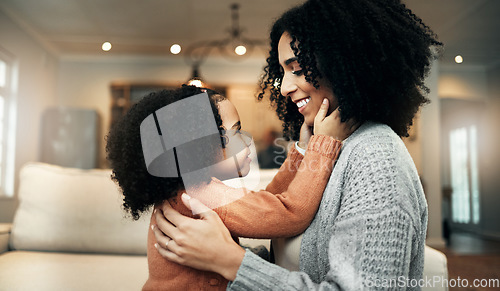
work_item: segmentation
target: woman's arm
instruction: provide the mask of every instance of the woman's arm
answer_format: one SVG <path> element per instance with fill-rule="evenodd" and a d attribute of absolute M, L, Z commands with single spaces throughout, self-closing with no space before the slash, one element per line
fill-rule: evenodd
<path fill-rule="evenodd" d="M 359 290 L 386 280 L 402 278 L 411 279 L 409 268 L 411 260 L 412 241 L 419 236 L 414 234 L 414 227 L 408 214 L 399 207 L 393 207 L 384 211 L 368 212 L 356 212 L 349 218 L 344 217 L 335 222 L 328 249 L 329 270 L 324 280 L 318 284 L 312 281 L 306 272 L 292 272 L 266 261 L 249 251 L 245 251 L 233 241 L 229 232 L 215 212 L 206 207 L 198 220 L 181 215 L 171 208 L 165 209 L 165 215 L 172 224 L 166 221 L 162 214 L 157 215 L 158 225 L 168 237 L 162 235 L 159 229 L 154 230 L 159 245 L 168 247 L 166 248 L 156 246 L 161 255 L 171 261 L 194 268 L 218 273 L 233 282 L 228 286 L 230 290 Z M 183 198 L 183 202 L 201 211 L 204 206 L 196 200 Z"/>
<path fill-rule="evenodd" d="M 213 269 L 231 281 L 228 290 L 363 290 L 369 287 L 375 287 L 382 288 L 384 283 L 393 280 L 393 288 L 405 289 L 401 282 L 412 279 L 409 271 L 411 259 L 412 240 L 414 239 L 413 224 L 407 224 L 409 215 L 395 209 L 378 213 L 365 213 L 359 212 L 357 216 L 344 221 L 336 222 L 335 228 L 328 245 L 328 256 L 329 268 L 325 278 L 319 283 L 313 281 L 306 272 L 292 272 L 264 260 L 249 251 L 244 256 L 234 278 L 230 277 L 235 269 L 234 265 L 226 264 L 221 264 Z M 236 254 L 229 254 L 228 262 L 239 259 Z M 372 218 L 380 227 L 373 229 Z"/>

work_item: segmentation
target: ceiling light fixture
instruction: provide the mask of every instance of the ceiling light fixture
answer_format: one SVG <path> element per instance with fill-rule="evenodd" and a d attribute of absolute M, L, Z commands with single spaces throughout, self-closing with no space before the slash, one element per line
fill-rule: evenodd
<path fill-rule="evenodd" d="M 186 83 L 187 85 L 204 88 L 210 88 L 210 86 L 203 81 L 200 75 L 199 71 L 199 67 L 195 65 L 193 65 L 192 69 L 192 73 L 191 77 Z"/>
<path fill-rule="evenodd" d="M 170 48 L 170 52 L 175 55 L 179 54 L 181 51 L 181 46 L 178 44 L 173 44 Z"/>
<path fill-rule="evenodd" d="M 196 42 L 187 47 L 185 57 L 188 64 L 194 69 L 198 71 L 201 64 L 211 55 L 219 55 L 231 61 L 239 61 L 251 55 L 255 48 L 259 48 L 263 49 L 267 48 L 268 41 L 255 39 L 246 38 L 243 34 L 245 29 L 242 29 L 239 24 L 239 4 L 235 3 L 230 5 L 231 13 L 232 25 L 229 29 L 229 36 L 223 39 L 217 40 L 208 40 Z"/>
<path fill-rule="evenodd" d="M 455 58 L 455 61 L 457 64 L 461 64 L 463 61 L 463 57 L 461 55 L 457 55 Z"/>
<path fill-rule="evenodd" d="M 108 51 L 112 48 L 112 44 L 111 43 L 106 41 L 106 43 L 105 41 L 102 45 L 102 50 L 107 52 Z"/>
<path fill-rule="evenodd" d="M 244 55 L 244 53 L 245 55 L 247 50 L 246 47 L 244 45 L 240 45 L 235 48 L 235 53 L 240 56 Z"/>

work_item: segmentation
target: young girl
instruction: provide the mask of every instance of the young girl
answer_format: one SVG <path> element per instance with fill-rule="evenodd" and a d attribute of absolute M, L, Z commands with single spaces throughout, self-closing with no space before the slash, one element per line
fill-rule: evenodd
<path fill-rule="evenodd" d="M 287 158 L 276 176 L 265 191 L 251 192 L 228 204 L 223 205 L 214 209 L 234 236 L 262 238 L 289 237 L 300 233 L 306 229 L 315 214 L 321 199 L 323 191 L 341 147 L 341 142 L 333 138 L 344 139 L 354 130 L 347 123 L 340 123 L 337 110 L 325 118 L 328 105 L 327 101 L 318 115 L 314 134 L 310 139 L 304 156 L 292 147 Z M 248 172 L 247 161 L 240 156 L 248 150 L 247 146 L 241 146 L 245 141 L 240 135 L 227 133 L 230 128 L 240 131 L 240 121 L 237 111 L 229 100 L 213 91 L 187 86 L 176 90 L 153 93 L 143 99 L 131 109 L 123 119 L 110 131 L 107 141 L 108 158 L 113 170 L 113 178 L 123 190 L 124 198 L 124 206 L 132 215 L 135 220 L 153 204 L 157 212 L 164 204 L 169 204 L 180 213 L 193 217 L 192 213 L 179 199 L 186 186 L 180 178 L 164 178 L 156 177 L 148 173 L 141 143 L 140 125 L 149 115 L 172 103 L 200 93 L 207 92 L 215 120 L 223 142 L 218 145 L 222 155 L 230 160 L 238 160 L 241 167 L 238 175 L 245 176 Z M 225 289 L 228 281 L 218 274 L 212 272 L 200 271 L 173 263 L 161 257 L 155 247 L 154 233 L 150 230 L 148 238 L 148 250 L 149 278 L 142 290 L 193 290 L 208 289 L 221 290 Z M 239 189 L 230 188 L 216 178 L 233 178 L 234 172 L 230 170 L 226 172 L 222 166 L 210 181 L 200 178 L 196 192 L 201 194 L 197 198 L 202 201 L 205 194 L 211 199 L 218 198 L 213 193 L 240 193 Z M 308 137 L 304 133 L 300 140 L 307 144 Z M 151 226 L 156 225 L 155 215 L 151 215 Z M 171 244 L 181 244 L 182 240 Z"/>

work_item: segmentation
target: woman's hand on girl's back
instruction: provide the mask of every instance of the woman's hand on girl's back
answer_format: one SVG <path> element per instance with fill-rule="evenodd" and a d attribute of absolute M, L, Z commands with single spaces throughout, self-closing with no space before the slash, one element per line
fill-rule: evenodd
<path fill-rule="evenodd" d="M 341 118 L 338 106 L 331 114 L 327 115 L 328 110 L 329 106 L 329 101 L 325 98 L 315 118 L 314 123 L 314 134 L 318 134 L 330 136 L 338 140 L 343 141 L 348 137 L 358 128 L 360 124 L 351 119 L 345 122 L 341 122 Z"/>
<path fill-rule="evenodd" d="M 216 213 L 196 199 L 184 194 L 180 197 L 185 206 L 195 213 L 199 213 L 199 219 L 190 218 L 181 214 L 171 207 L 168 203 L 164 205 L 162 209 L 157 209 L 155 212 L 156 225 L 152 227 L 157 243 L 155 245 L 160 255 L 168 260 L 179 264 L 197 269 L 215 272 L 220 274 L 230 281 L 235 279 L 237 272 L 245 254 L 245 250 L 238 245 L 233 239 L 229 231 Z"/>

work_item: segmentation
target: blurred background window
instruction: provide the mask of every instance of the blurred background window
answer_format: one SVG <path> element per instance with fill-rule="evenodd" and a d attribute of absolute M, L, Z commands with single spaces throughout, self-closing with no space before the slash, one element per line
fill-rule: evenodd
<path fill-rule="evenodd" d="M 453 222 L 460 223 L 470 223 L 471 221 L 475 224 L 479 223 L 479 192 L 478 169 L 477 146 L 477 130 L 475 126 L 456 128 L 450 132 L 450 151 L 451 173 L 451 183 L 453 191 L 452 198 L 452 214 Z"/>
<path fill-rule="evenodd" d="M 14 85 L 13 84 L 13 57 L 2 48 L 0 46 L 0 196 L 13 196 L 13 185 L 14 179 L 13 175 L 14 141 L 13 137 L 14 133 L 15 119 L 13 107 L 14 107 L 13 98 Z"/>

